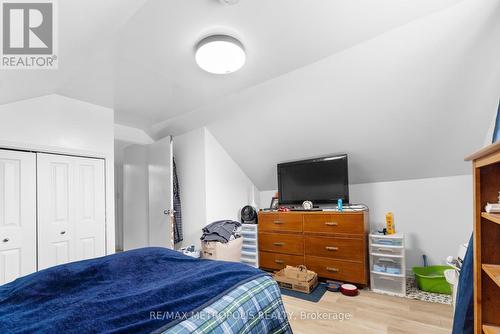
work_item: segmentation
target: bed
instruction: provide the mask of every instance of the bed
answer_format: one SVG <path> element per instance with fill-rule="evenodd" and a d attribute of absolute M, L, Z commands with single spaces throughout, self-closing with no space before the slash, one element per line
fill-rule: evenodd
<path fill-rule="evenodd" d="M 149 247 L 89 260 L 81 261 L 49 268 L 21 278 L 0 287 L 0 333 L 160 333 L 164 334 L 207 333 L 291 333 L 278 286 L 269 275 L 255 268 L 239 263 L 195 259 L 165 248 Z"/>

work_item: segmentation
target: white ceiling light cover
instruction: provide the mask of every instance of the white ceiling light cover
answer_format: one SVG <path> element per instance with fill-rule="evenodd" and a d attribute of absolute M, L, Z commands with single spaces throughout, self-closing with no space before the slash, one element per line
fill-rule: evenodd
<path fill-rule="evenodd" d="M 225 35 L 213 35 L 203 39 L 197 44 L 195 58 L 198 66 L 209 73 L 218 74 L 226 74 L 234 72 L 240 69 L 245 64 L 246 58 L 244 47 L 240 41 L 233 37 Z"/>

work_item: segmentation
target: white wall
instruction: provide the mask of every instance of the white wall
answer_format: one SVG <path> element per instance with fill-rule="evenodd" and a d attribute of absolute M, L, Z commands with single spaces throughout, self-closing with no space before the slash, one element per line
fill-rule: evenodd
<path fill-rule="evenodd" d="M 106 247 L 108 255 L 115 252 L 114 201 L 114 150 L 113 145 L 114 121 L 112 109 L 99 106 L 58 95 L 49 95 L 8 104 L 0 105 L 0 147 L 36 150 L 45 152 L 73 154 L 104 158 L 106 159 Z"/>
<path fill-rule="evenodd" d="M 200 242 L 201 230 L 207 224 L 217 220 L 226 219 L 231 219 L 239 221 L 239 211 L 244 205 L 259 202 L 255 197 L 259 192 L 250 180 L 206 128 L 200 128 L 178 136 L 174 137 L 174 156 L 176 160 L 181 195 L 184 239 L 182 246 L 193 244 L 198 246 Z"/>
<path fill-rule="evenodd" d="M 123 172 L 123 249 L 128 250 L 147 246 L 149 241 L 149 232 L 148 228 L 149 216 L 149 198 L 148 175 L 148 148 L 144 145 L 130 145 L 124 149 Z"/>
<path fill-rule="evenodd" d="M 411 180 L 362 184 L 355 184 L 350 187 L 350 195 L 353 202 L 366 204 L 370 210 L 370 223 L 372 230 L 385 226 L 385 213 L 390 211 L 394 213 L 396 231 L 405 233 L 407 244 L 407 267 L 422 266 L 422 254 L 426 254 L 430 264 L 443 264 L 448 255 L 456 256 L 459 244 L 468 242 L 473 229 L 472 186 L 472 175 L 467 175 L 457 176 Z"/>
<path fill-rule="evenodd" d="M 418 266 L 422 265 L 422 254 L 426 254 L 430 264 L 443 264 L 448 255 L 456 256 L 459 244 L 468 242 L 472 229 L 473 214 L 472 210 L 472 177 L 468 175 L 458 176 L 372 183 L 350 185 L 350 199 L 352 203 L 363 203 L 369 207 L 370 226 L 372 230 L 379 229 L 385 226 L 385 212 L 394 212 L 396 231 L 405 233 L 407 244 L 407 267 Z M 260 193 L 262 207 L 268 207 L 272 196 L 274 196 L 275 191 L 264 191 Z"/>
<path fill-rule="evenodd" d="M 206 183 L 206 199 L 207 221 L 208 222 L 224 219 L 230 219 L 240 221 L 240 211 L 242 207 L 250 203 L 259 206 L 255 197 L 259 192 L 248 177 L 233 160 L 208 130 L 205 130 L 205 161 Z"/>

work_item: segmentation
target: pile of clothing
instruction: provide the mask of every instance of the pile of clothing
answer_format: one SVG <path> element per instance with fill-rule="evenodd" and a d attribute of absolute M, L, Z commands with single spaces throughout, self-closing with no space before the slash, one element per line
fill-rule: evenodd
<path fill-rule="evenodd" d="M 211 223 L 202 229 L 203 233 L 201 240 L 206 242 L 215 241 L 225 243 L 240 237 L 241 223 L 236 221 L 230 220 L 222 220 Z"/>

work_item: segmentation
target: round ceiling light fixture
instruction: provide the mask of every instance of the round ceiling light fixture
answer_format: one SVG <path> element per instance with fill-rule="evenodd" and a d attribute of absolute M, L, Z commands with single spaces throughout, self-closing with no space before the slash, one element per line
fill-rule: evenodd
<path fill-rule="evenodd" d="M 196 46 L 195 60 L 199 67 L 210 73 L 217 74 L 226 74 L 234 72 L 240 69 L 245 64 L 246 56 L 244 48 L 241 42 L 235 38 L 227 35 L 212 35 L 201 40 Z"/>

